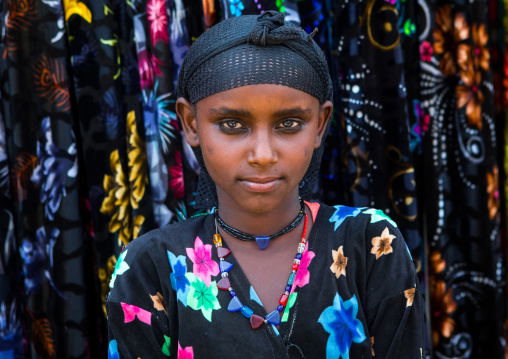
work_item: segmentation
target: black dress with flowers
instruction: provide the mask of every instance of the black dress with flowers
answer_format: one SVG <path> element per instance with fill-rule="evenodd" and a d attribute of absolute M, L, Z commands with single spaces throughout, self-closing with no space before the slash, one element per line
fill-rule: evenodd
<path fill-rule="evenodd" d="M 107 302 L 109 329 L 109 358 L 287 358 L 388 358 L 421 359 L 423 344 L 423 302 L 409 251 L 395 223 L 380 210 L 340 206 L 330 207 L 309 202 L 314 222 L 290 295 L 278 328 L 267 322 L 254 331 L 245 315 L 227 310 L 232 298 L 227 290 L 220 290 L 217 285 L 221 278 L 219 263 L 212 239 L 215 228 L 213 215 L 199 216 L 146 234 L 128 245 L 119 258 L 110 284 L 111 290 Z M 234 266 L 229 272 L 229 279 L 238 299 L 255 313 L 264 317 L 274 308 L 265 309 L 232 253 L 226 258 Z"/>

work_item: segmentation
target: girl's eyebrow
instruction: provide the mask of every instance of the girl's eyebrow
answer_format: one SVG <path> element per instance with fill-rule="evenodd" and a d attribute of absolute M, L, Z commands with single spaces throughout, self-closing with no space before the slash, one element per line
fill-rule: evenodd
<path fill-rule="evenodd" d="M 225 107 L 213 108 L 209 110 L 216 115 L 223 116 L 234 116 L 247 117 L 251 116 L 251 112 L 243 109 L 237 109 Z M 274 117 L 280 117 L 289 116 L 311 114 L 313 109 L 309 108 L 294 107 L 290 108 L 279 110 L 274 113 Z"/>
<path fill-rule="evenodd" d="M 214 108 L 210 109 L 210 112 L 214 113 L 215 115 L 222 116 L 235 116 L 244 117 L 248 117 L 252 114 L 248 111 L 243 109 L 237 109 L 225 107 L 223 106 L 224 107 Z"/>
<path fill-rule="evenodd" d="M 292 108 L 284 109 L 277 111 L 274 113 L 274 117 L 281 117 L 298 115 L 302 115 L 311 114 L 313 109 L 309 108 L 294 107 Z"/>

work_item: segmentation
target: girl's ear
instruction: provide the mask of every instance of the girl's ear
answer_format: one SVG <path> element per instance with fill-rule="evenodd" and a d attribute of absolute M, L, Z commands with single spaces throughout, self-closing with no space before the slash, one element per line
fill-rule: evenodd
<path fill-rule="evenodd" d="M 318 116 L 318 130 L 317 130 L 315 146 L 316 149 L 320 147 L 329 119 L 330 120 L 333 110 L 333 105 L 331 101 L 326 101 L 320 106 L 320 110 Z"/>
<path fill-rule="evenodd" d="M 199 138 L 197 128 L 197 121 L 195 108 L 186 98 L 181 97 L 176 100 L 176 112 L 181 121 L 182 126 L 187 143 L 192 147 L 195 147 L 199 145 Z"/>

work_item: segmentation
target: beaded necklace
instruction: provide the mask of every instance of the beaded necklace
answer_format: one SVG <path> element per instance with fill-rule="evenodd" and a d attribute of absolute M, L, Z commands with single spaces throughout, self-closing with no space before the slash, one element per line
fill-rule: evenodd
<path fill-rule="evenodd" d="M 269 323 L 275 325 L 280 325 L 281 321 L 281 316 L 288 302 L 290 292 L 295 279 L 306 244 L 306 235 L 308 220 L 308 215 L 304 210 L 304 215 L 305 219 L 303 232 L 301 241 L 298 245 L 297 252 L 287 284 L 284 293 L 280 298 L 278 307 L 270 313 L 264 318 L 253 313 L 253 310 L 248 307 L 243 305 L 232 288 L 228 276 L 228 272 L 234 265 L 224 259 L 232 251 L 222 246 L 222 239 L 217 229 L 217 220 L 216 223 L 216 234 L 213 235 L 213 241 L 216 248 L 219 259 L 219 267 L 222 279 L 217 283 L 217 287 L 222 290 L 227 290 L 232 298 L 227 309 L 230 313 L 239 311 L 246 317 L 250 319 L 250 324 L 252 329 L 257 329 L 264 323 Z"/>
<path fill-rule="evenodd" d="M 243 241 L 255 241 L 261 250 L 264 250 L 268 245 L 270 241 L 290 232 L 300 224 L 304 216 L 304 202 L 300 199 L 301 208 L 296 218 L 286 227 L 280 231 L 276 233 L 269 236 L 257 236 L 243 232 L 230 226 L 223 222 L 218 213 L 218 209 L 215 209 L 216 218 L 216 222 L 225 232 L 234 237 Z"/>

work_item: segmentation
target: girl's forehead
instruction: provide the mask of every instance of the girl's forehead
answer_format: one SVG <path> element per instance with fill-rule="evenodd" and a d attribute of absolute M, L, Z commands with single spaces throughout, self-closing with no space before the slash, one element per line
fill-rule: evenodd
<path fill-rule="evenodd" d="M 319 100 L 315 97 L 303 91 L 288 86 L 272 84 L 258 84 L 243 86 L 215 93 L 200 100 L 195 104 L 202 108 L 213 108 L 218 109 L 231 108 L 246 109 L 251 108 L 261 110 L 268 108 L 272 109 L 293 108 L 299 107 L 308 109 L 309 111 L 313 108 L 319 106 Z"/>
<path fill-rule="evenodd" d="M 208 96 L 196 102 L 195 108 L 199 111 L 205 111 L 213 115 L 222 116 L 238 116 L 247 117 L 257 115 L 259 116 L 282 117 L 286 115 L 308 115 L 313 113 L 319 111 L 319 100 L 305 92 L 287 86 L 268 84 L 261 84 L 259 85 L 247 85 L 224 91 Z"/>

